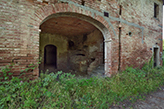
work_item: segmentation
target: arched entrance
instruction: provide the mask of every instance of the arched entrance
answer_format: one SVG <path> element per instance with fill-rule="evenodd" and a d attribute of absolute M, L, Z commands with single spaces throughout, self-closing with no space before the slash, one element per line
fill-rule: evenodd
<path fill-rule="evenodd" d="M 63 54 L 67 49 L 72 50 L 75 48 L 73 47 L 65 49 L 64 45 L 65 46 L 69 47 L 69 43 L 71 47 L 72 45 L 79 41 L 75 41 L 74 43 L 73 39 L 79 39 L 79 37 L 74 37 L 80 35 L 72 35 L 74 38 L 72 39 L 67 36 L 69 34 L 70 37 L 71 35 L 69 33 L 73 33 L 72 30 L 67 32 L 68 34 L 66 36 L 68 40 L 62 40 L 61 34 L 56 33 L 55 35 L 49 32 L 50 33 L 52 37 L 45 35 L 41 34 L 43 33 L 41 26 L 43 26 L 47 22 L 52 18 L 69 17 L 71 17 L 72 18 L 70 21 L 75 21 L 76 25 L 74 25 L 75 27 L 79 26 L 79 23 L 80 22 L 76 22 L 76 20 L 73 20 L 74 17 L 75 19 L 76 18 L 83 22 L 81 24 L 87 25 L 82 21 L 84 21 L 89 24 L 102 34 L 102 38 L 104 43 L 104 52 L 103 51 L 104 56 L 103 61 L 104 59 L 104 63 L 105 75 L 109 77 L 112 70 L 111 67 L 111 37 L 109 31 L 110 25 L 111 25 L 105 17 L 99 13 L 95 12 L 90 12 L 84 9 L 78 9 L 80 8 L 76 6 L 72 6 L 75 8 L 69 7 L 67 6 L 70 6 L 63 3 L 61 3 L 62 7 L 57 9 L 57 11 L 55 7 L 59 6 L 57 5 L 59 4 L 52 5 L 48 5 L 43 8 L 40 9 L 35 12 L 36 17 L 38 22 L 39 22 L 41 32 L 40 33 L 40 38 L 38 39 L 43 40 L 45 38 L 47 39 L 43 41 L 40 41 L 40 49 L 39 54 L 41 58 L 43 55 L 43 50 L 41 50 L 42 46 L 46 46 L 45 42 L 48 41 L 50 42 L 47 44 L 53 44 L 58 48 L 57 51 L 57 65 L 59 69 L 61 65 L 62 68 L 68 68 L 70 67 L 65 64 L 58 65 L 58 63 L 66 63 L 68 64 L 67 65 L 71 65 L 68 63 L 70 59 L 69 52 Z M 86 34 L 80 32 L 80 31 L 85 29 L 88 30 L 93 30 L 89 28 L 84 27 L 86 26 L 81 26 L 81 28 L 79 32 L 81 37 L 81 45 L 83 44 L 82 48 L 86 48 L 88 46 L 84 44 L 82 40 L 84 39 L 85 41 L 86 37 Z M 79 53 L 78 54 L 74 53 L 78 56 L 80 56 L 83 58 L 86 56 L 84 51 L 80 49 L 78 49 Z M 61 28 L 55 28 L 57 29 L 51 28 L 51 31 L 54 30 L 54 32 L 59 30 L 64 30 L 64 26 Z M 101 55 L 103 57 L 102 53 L 100 52 L 96 52 L 98 53 L 94 53 L 94 55 L 99 56 Z M 41 63 L 39 71 L 40 70 L 44 69 L 44 65 L 42 64 Z M 95 61 L 99 62 L 101 61 L 97 61 L 99 59 L 93 58 L 90 60 L 97 60 Z M 67 58 L 63 59 L 64 58 L 59 59 L 58 57 L 62 57 L 64 56 Z M 53 21 L 55 22 L 52 23 L 57 25 L 58 23 L 58 22 Z M 99 47 L 100 49 L 103 45 L 103 44 L 99 45 Z M 81 62 L 81 63 L 85 63 L 88 61 L 83 61 L 85 62 Z M 50 26 L 51 25 L 50 23 L 46 26 Z M 69 25 L 69 24 L 67 26 L 70 30 Z M 60 21 L 59 23 L 60 23 L 64 21 Z M 58 39 L 58 42 L 56 41 L 54 41 Z M 90 34 L 88 33 L 87 33 L 88 36 Z M 42 62 L 43 64 L 43 59 Z M 75 11 L 76 9 L 76 13 Z M 70 44 L 69 42 L 70 40 Z"/>
<path fill-rule="evenodd" d="M 103 76 L 105 72 L 104 69 L 104 37 L 101 31 L 91 24 L 90 23 L 75 17 L 69 16 L 60 16 L 56 17 L 51 17 L 44 22 L 40 26 L 41 31 L 40 36 L 40 51 L 42 52 L 44 46 L 45 46 L 44 51 L 44 56 L 41 54 L 42 57 L 44 57 L 44 71 L 48 70 L 47 69 L 51 72 L 53 72 L 61 70 L 65 72 L 72 72 L 73 74 L 82 75 L 88 74 L 90 75 L 94 73 L 101 73 Z"/>
<path fill-rule="evenodd" d="M 53 45 L 46 45 L 44 49 L 44 67 L 46 68 L 47 67 L 51 67 L 55 69 L 56 67 L 57 69 L 57 47 Z"/>

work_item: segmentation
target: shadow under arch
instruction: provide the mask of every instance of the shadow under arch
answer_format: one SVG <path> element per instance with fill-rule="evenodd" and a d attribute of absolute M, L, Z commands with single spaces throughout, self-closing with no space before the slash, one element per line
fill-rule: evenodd
<path fill-rule="evenodd" d="M 48 20 L 55 17 L 57 18 L 58 17 L 73 17 L 77 18 L 81 20 L 83 20 L 87 22 L 88 22 L 93 25 L 102 32 L 104 39 L 105 41 L 108 36 L 108 39 L 110 39 L 110 34 L 107 28 L 100 22 L 96 20 L 91 17 L 81 14 L 72 12 L 62 12 L 60 13 L 53 14 L 45 18 L 40 24 L 41 25 Z"/>

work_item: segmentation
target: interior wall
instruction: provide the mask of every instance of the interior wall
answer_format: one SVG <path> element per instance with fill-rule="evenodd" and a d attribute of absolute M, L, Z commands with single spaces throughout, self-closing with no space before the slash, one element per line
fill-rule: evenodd
<path fill-rule="evenodd" d="M 40 57 L 42 57 L 42 62 L 40 67 L 41 68 L 39 69 L 44 71 L 44 48 L 45 46 L 51 44 L 57 47 L 57 67 L 56 71 L 59 70 L 61 70 L 67 72 L 75 72 L 81 74 L 85 74 L 89 71 L 91 71 L 95 69 L 95 68 L 99 66 L 99 64 L 103 64 L 103 37 L 102 33 L 98 30 L 96 30 L 91 33 L 78 36 L 65 36 L 54 34 L 44 33 L 40 33 Z"/>
<path fill-rule="evenodd" d="M 51 44 L 57 47 L 57 67 L 58 69 L 62 69 L 63 68 L 68 69 L 67 66 L 67 59 L 66 61 L 67 57 L 67 44 L 68 46 L 67 41 L 67 37 L 60 35 L 54 34 L 40 33 L 40 49 L 39 47 L 40 51 L 40 56 L 42 59 L 40 69 L 41 70 L 45 71 L 44 70 L 44 50 L 45 46 Z"/>
<path fill-rule="evenodd" d="M 97 67 L 101 64 L 103 64 L 103 37 L 102 33 L 98 30 L 96 30 L 91 33 L 87 35 L 83 34 L 85 35 L 78 36 L 78 38 L 75 36 L 69 39 L 74 42 L 74 47 L 72 47 L 69 51 L 69 59 L 68 59 L 70 64 L 70 68 L 75 71 L 77 71 L 83 73 L 90 73 Z"/>

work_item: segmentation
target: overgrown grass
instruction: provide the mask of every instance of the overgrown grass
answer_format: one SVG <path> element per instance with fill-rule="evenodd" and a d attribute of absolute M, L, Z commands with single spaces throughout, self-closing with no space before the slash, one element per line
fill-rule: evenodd
<path fill-rule="evenodd" d="M 106 77 L 107 78 L 98 78 L 96 77 L 88 79 L 79 79 L 75 78 L 75 76 L 68 73 L 58 72 L 55 75 L 54 73 L 48 74 L 41 74 L 41 77 L 33 81 L 27 82 L 23 81 L 17 77 L 12 77 L 11 81 L 6 81 L 0 82 L 1 86 L 0 87 L 0 109 L 23 109 L 21 108 L 28 109 L 37 109 L 35 108 L 42 109 L 52 108 L 57 109 L 63 108 L 68 109 L 87 109 L 96 108 L 100 109 L 109 108 L 112 104 L 116 104 L 125 100 L 129 100 L 133 101 L 136 99 L 142 98 L 141 94 L 145 93 L 146 94 L 157 89 L 159 86 L 164 84 L 164 65 L 163 67 L 151 69 L 151 65 L 147 64 L 141 69 L 134 69 L 131 67 L 129 67 L 124 71 L 110 78 Z M 10 70 L 7 69 L 2 71 L 6 72 Z"/>

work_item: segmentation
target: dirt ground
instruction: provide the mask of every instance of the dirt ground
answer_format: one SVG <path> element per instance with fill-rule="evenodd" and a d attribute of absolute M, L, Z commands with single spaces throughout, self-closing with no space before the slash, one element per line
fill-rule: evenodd
<path fill-rule="evenodd" d="M 112 109 L 164 109 L 164 86 L 163 86 L 158 89 L 158 90 L 147 95 L 144 96 L 146 96 L 145 100 L 138 100 L 134 103 L 128 102 L 129 101 L 122 103 L 121 103 L 118 105 L 116 105 L 109 108 Z"/>

